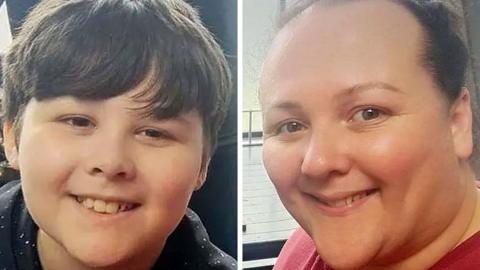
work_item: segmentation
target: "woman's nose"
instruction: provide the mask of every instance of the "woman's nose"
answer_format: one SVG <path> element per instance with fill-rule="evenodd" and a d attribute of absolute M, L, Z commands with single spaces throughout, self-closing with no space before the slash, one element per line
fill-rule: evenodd
<path fill-rule="evenodd" d="M 341 135 L 331 132 L 325 131 L 327 132 L 318 132 L 310 137 L 306 146 L 301 166 L 301 171 L 307 178 L 318 179 L 327 179 L 332 176 L 347 174 L 352 166 L 348 148 L 344 141 L 341 140 Z"/>

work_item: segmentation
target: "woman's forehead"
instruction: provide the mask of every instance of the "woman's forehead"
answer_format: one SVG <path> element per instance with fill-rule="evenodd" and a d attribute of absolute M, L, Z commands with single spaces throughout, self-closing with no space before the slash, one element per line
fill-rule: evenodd
<path fill-rule="evenodd" d="M 422 35 L 421 28 L 412 15 L 402 7 L 387 1 L 377 2 L 373 1 L 355 1 L 344 4 L 326 7 L 320 6 L 313 6 L 281 30 L 274 41 L 267 59 L 264 65 L 261 84 L 263 90 L 276 83 L 282 83 L 283 79 L 293 78 L 298 81 L 305 80 L 305 77 L 320 77 L 328 79 L 355 80 L 359 72 L 375 74 L 381 74 L 387 65 L 391 68 L 410 70 L 412 66 L 422 67 L 419 60 L 422 47 L 421 39 Z M 378 12 L 382 12 L 385 16 L 377 17 Z"/>

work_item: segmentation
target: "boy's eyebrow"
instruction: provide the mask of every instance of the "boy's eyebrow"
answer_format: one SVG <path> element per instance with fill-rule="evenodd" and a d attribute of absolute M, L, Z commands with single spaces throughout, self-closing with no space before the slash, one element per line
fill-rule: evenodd
<path fill-rule="evenodd" d="M 160 122 L 164 121 L 173 120 L 178 121 L 180 124 L 188 126 L 192 125 L 192 123 L 187 116 L 185 115 L 189 113 L 180 113 L 176 115 L 172 116 L 161 115 L 161 114 L 148 113 L 144 110 L 132 109 L 133 113 L 139 120 L 143 119 L 151 121 Z"/>
<path fill-rule="evenodd" d="M 152 118 L 156 121 L 174 120 L 179 122 L 181 125 L 190 126 L 192 125 L 192 122 L 183 114 L 181 114 L 176 116 L 170 117 L 163 117 L 161 118 L 153 116 Z"/>

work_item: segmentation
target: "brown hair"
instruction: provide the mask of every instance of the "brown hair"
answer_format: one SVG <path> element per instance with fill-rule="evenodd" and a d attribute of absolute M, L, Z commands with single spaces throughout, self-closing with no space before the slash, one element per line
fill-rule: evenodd
<path fill-rule="evenodd" d="M 198 110 L 202 118 L 208 153 L 211 154 L 216 143 L 217 133 L 224 119 L 230 95 L 231 81 L 229 69 L 221 49 L 207 29 L 202 24 L 196 11 L 182 0 L 43 0 L 32 10 L 7 54 L 3 65 L 5 96 L 3 102 L 3 120 L 16 123 L 20 130 L 23 111 L 28 102 L 33 98 L 40 101 L 62 96 L 70 96 L 87 100 L 100 100 L 118 96 L 134 88 L 147 79 L 151 82 L 148 88 L 137 98 L 147 102 L 146 111 L 157 118 L 169 118 L 194 109 Z"/>

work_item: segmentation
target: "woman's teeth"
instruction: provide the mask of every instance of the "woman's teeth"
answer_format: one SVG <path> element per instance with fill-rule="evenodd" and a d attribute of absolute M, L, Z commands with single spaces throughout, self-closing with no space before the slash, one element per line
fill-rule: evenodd
<path fill-rule="evenodd" d="M 365 192 L 358 193 L 356 194 L 342 199 L 329 201 L 322 201 L 322 203 L 328 206 L 336 208 L 345 207 L 350 207 L 353 203 L 354 202 L 374 193 L 371 191 L 363 191 Z"/>
<path fill-rule="evenodd" d="M 118 214 L 116 213 L 127 211 L 133 208 L 134 205 L 132 203 L 118 202 L 109 202 L 98 199 L 91 198 L 87 197 L 83 197 L 77 196 L 76 199 L 79 203 L 88 209 L 89 209 L 98 213 L 111 214 Z"/>

